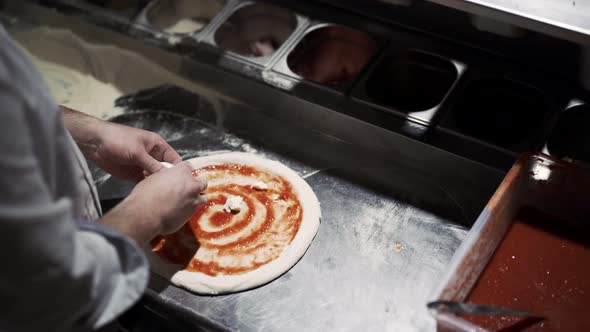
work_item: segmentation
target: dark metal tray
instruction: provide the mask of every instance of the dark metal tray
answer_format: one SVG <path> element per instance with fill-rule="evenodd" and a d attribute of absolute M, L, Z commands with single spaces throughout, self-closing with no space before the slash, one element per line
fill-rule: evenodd
<path fill-rule="evenodd" d="M 556 220 L 552 225 L 553 232 L 566 226 L 563 221 L 582 232 L 589 230 L 588 218 L 590 214 L 590 169 L 578 166 L 540 154 L 524 155 L 510 171 L 470 231 L 468 236 L 454 256 L 449 268 L 432 296 L 434 300 L 453 301 L 464 301 L 470 293 L 516 218 L 525 209 L 534 209 Z M 464 319 L 448 313 L 434 311 L 440 331 L 475 331 L 477 327 Z"/>

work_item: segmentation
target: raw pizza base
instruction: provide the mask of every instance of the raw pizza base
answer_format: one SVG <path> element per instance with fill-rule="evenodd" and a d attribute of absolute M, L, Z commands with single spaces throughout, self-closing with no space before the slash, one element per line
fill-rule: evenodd
<path fill-rule="evenodd" d="M 169 279 L 173 284 L 199 294 L 219 294 L 236 292 L 258 287 L 275 279 L 293 267 L 304 254 L 318 231 L 321 215 L 319 201 L 309 185 L 291 169 L 279 162 L 259 157 L 251 153 L 233 152 L 194 158 L 187 161 L 196 169 L 211 165 L 230 164 L 237 164 L 249 166 L 278 175 L 290 183 L 300 202 L 303 212 L 302 220 L 298 231 L 293 240 L 276 259 L 254 270 L 240 274 L 211 276 L 203 273 L 183 270 L 181 266 L 166 262 L 157 254 L 146 248 L 146 252 L 153 271 L 163 277 Z"/>

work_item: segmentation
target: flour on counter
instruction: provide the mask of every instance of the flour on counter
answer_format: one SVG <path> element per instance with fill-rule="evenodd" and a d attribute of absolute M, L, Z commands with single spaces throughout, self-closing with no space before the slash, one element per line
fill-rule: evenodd
<path fill-rule="evenodd" d="M 198 130 L 198 133 L 202 135 L 205 135 L 209 133 L 210 131 L 211 133 L 211 129 L 209 128 L 202 128 Z"/>
<path fill-rule="evenodd" d="M 194 153 L 194 156 L 205 156 L 217 154 L 233 152 L 234 151 L 228 150 L 204 150 L 200 149 Z"/>
<path fill-rule="evenodd" d="M 244 152 L 253 153 L 257 153 L 258 151 L 257 149 L 253 147 L 248 143 L 244 140 L 238 137 L 231 134 L 225 134 L 222 140 L 222 144 L 226 144 L 232 147 L 240 150 Z"/>
<path fill-rule="evenodd" d="M 201 91 L 206 89 L 180 77 L 136 53 L 110 45 L 94 43 L 81 38 L 70 30 L 42 27 L 16 31 L 11 35 L 28 53 L 46 81 L 57 103 L 102 119 L 107 119 L 122 113 L 122 108 L 115 107 L 114 102 L 119 97 L 164 84 L 170 84 L 185 88 L 190 91 Z"/>

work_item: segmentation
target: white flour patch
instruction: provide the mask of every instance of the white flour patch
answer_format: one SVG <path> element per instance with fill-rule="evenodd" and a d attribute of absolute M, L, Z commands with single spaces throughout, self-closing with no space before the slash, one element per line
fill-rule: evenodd
<path fill-rule="evenodd" d="M 195 155 L 198 156 L 205 156 L 217 154 L 232 152 L 231 150 L 198 150 Z"/>
<path fill-rule="evenodd" d="M 165 129 L 167 130 L 161 130 L 157 132 L 161 135 L 159 136 L 163 137 L 167 142 L 169 142 L 181 139 L 182 138 L 185 136 L 185 133 L 180 132 L 176 132 L 169 129 Z"/>
<path fill-rule="evenodd" d="M 225 134 L 222 139 L 222 143 L 245 152 L 252 153 L 258 153 L 258 150 L 252 146 L 244 140 L 234 135 L 230 134 Z"/>
<path fill-rule="evenodd" d="M 145 89 L 152 88 L 165 84 L 171 84 L 192 91 L 201 91 L 213 95 L 210 91 L 181 77 L 138 54 L 115 46 L 97 43 L 83 39 L 69 30 L 44 27 L 39 27 L 27 30 L 20 30 L 13 33 L 13 37 L 30 55 L 33 62 L 38 68 L 50 89 L 54 98 L 57 103 L 102 119 L 107 119 L 122 113 L 122 109 L 115 107 L 114 103 L 116 99 L 124 95 L 132 94 Z"/>
<path fill-rule="evenodd" d="M 176 149 L 176 151 L 183 160 L 186 159 L 192 158 L 198 156 L 197 152 L 193 150 L 187 149 Z"/>
<path fill-rule="evenodd" d="M 211 132 L 211 129 L 209 128 L 202 128 L 197 131 L 199 133 L 197 134 L 205 135 Z"/>
<path fill-rule="evenodd" d="M 362 208 L 363 213 L 358 214 L 364 216 L 354 226 L 353 231 L 360 244 L 359 248 L 359 254 L 367 259 L 368 263 L 373 270 L 377 270 L 383 265 L 387 263 L 386 258 L 382 253 L 394 245 L 395 237 L 393 236 L 398 225 L 396 221 L 399 217 L 401 205 L 382 199 L 384 200 L 378 200 L 369 205 L 363 205 Z"/>

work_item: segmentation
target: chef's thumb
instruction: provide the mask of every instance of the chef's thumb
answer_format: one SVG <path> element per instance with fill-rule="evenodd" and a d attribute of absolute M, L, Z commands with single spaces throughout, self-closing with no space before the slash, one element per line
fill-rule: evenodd
<path fill-rule="evenodd" d="M 146 152 L 144 152 L 139 155 L 138 160 L 138 166 L 145 170 L 143 171 L 149 175 L 157 172 L 161 170 L 164 166 L 150 155 Z"/>

